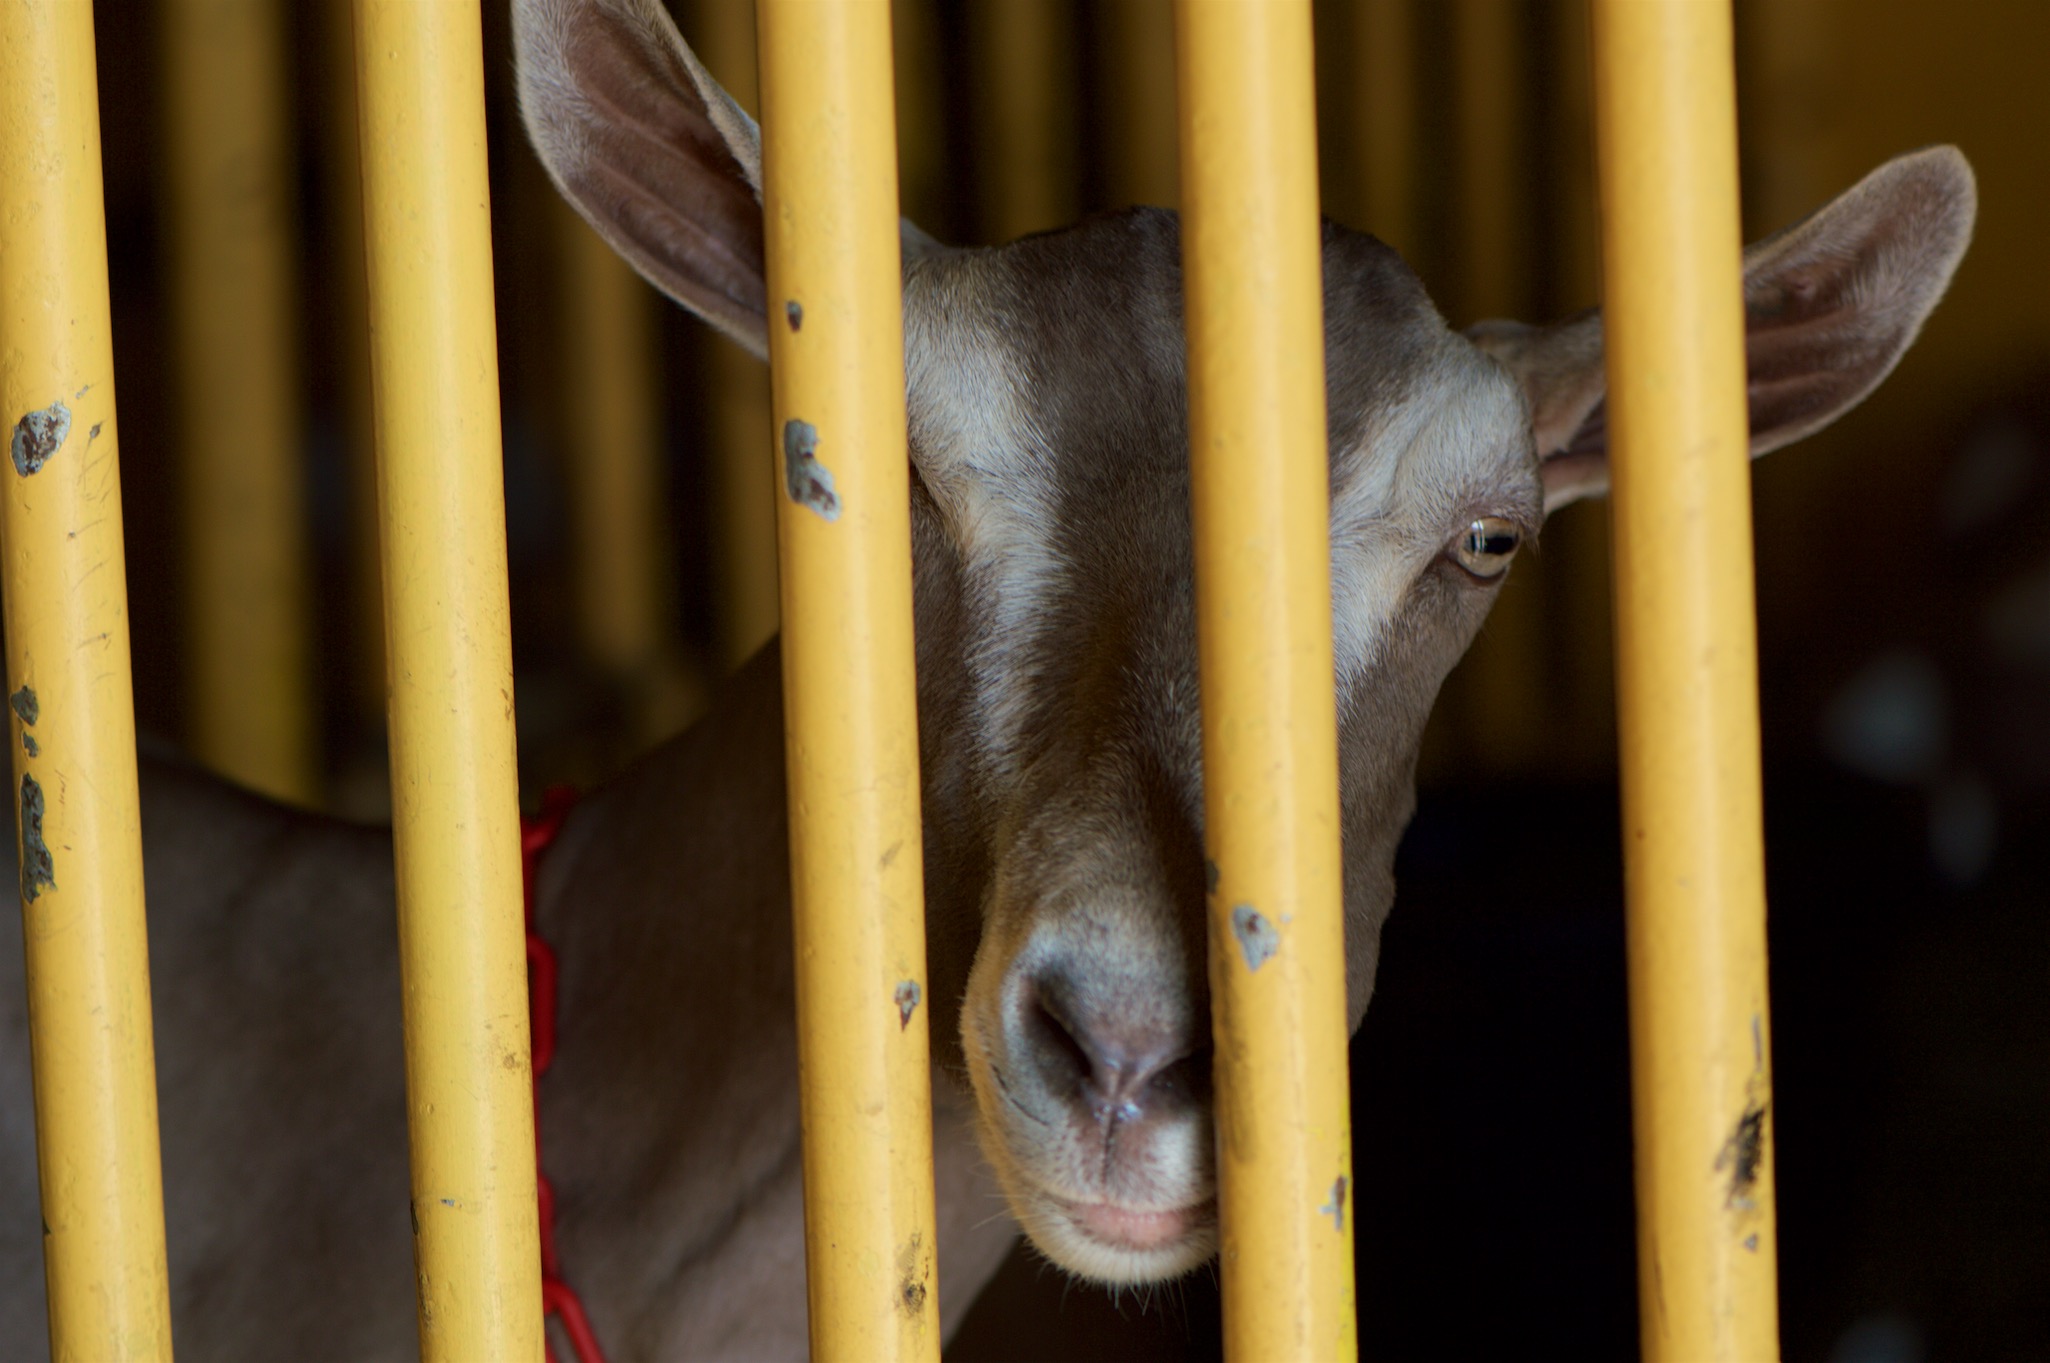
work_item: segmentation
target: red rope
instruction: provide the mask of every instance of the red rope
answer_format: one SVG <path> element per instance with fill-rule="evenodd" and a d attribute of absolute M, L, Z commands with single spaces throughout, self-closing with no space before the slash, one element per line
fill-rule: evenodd
<path fill-rule="evenodd" d="M 606 1363 L 580 1298 L 563 1278 L 554 1238 L 554 1191 L 541 1166 L 539 1106 L 539 1084 L 553 1061 L 557 1012 L 557 959 L 535 926 L 536 884 L 541 857 L 560 832 L 576 797 L 569 787 L 553 787 L 545 794 L 539 815 L 522 819 L 522 850 L 527 956 L 529 976 L 531 1066 L 535 1088 L 535 1144 L 544 1317 L 558 1317 L 579 1363 Z M 552 1345 L 547 1348 L 549 1363 L 558 1363 Z"/>

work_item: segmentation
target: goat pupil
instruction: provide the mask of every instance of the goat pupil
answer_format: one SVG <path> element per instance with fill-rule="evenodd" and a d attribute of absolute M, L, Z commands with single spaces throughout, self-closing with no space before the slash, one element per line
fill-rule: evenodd
<path fill-rule="evenodd" d="M 1517 545 L 1517 536 L 1512 533 L 1490 533 L 1482 523 L 1470 526 L 1465 546 L 1468 553 L 1481 556 L 1501 556 L 1513 553 Z"/>

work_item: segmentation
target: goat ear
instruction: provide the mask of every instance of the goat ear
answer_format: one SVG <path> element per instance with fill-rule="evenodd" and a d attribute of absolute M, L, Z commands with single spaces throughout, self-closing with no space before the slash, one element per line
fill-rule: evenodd
<path fill-rule="evenodd" d="M 531 140 L 556 186 L 597 232 L 650 282 L 758 356 L 766 359 L 764 246 L 760 194 L 760 134 L 754 122 L 709 75 L 681 38 L 660 0 L 513 0 L 513 30 L 521 108 Z"/>
<path fill-rule="evenodd" d="M 1937 147 L 1895 158 L 1817 213 L 1745 251 L 1744 270 L 1751 451 L 1755 457 L 1819 430 L 1856 405 L 1891 371 L 1943 294 L 1970 240 L 1976 209 L 1975 179 L 1965 158 L 1954 147 Z M 1522 381 L 1531 410 L 1548 512 L 1582 496 L 1604 492 L 1608 483 L 1602 324 L 1598 311 L 1547 328 L 1491 320 L 1469 330 L 1470 340 L 1505 364 Z"/>

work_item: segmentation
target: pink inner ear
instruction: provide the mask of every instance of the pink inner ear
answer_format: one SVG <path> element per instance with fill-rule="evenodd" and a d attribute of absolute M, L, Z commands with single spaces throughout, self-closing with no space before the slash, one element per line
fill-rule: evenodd
<path fill-rule="evenodd" d="M 1586 407 L 1576 404 L 1570 408 L 1560 405 L 1550 405 L 1534 414 L 1533 433 L 1539 457 L 1548 466 L 1562 455 L 1570 453 L 1578 433 L 1583 427 L 1587 414 Z"/>
<path fill-rule="evenodd" d="M 557 5 L 536 2 L 515 7 L 522 41 L 522 105 L 536 148 L 557 184 L 604 239 L 648 281 L 759 356 L 765 353 L 765 291 L 761 217 L 754 185 L 752 130 L 692 58 L 657 0 L 612 0 L 607 4 Z"/>
<path fill-rule="evenodd" d="M 1608 481 L 1608 468 L 1605 453 L 1598 445 L 1593 451 L 1561 453 L 1545 460 L 1540 469 L 1545 511 L 1547 515 L 1569 502 L 1604 491 Z"/>

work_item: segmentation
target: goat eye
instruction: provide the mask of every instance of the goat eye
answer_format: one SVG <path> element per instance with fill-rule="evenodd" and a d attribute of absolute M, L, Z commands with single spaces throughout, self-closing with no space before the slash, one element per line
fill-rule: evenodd
<path fill-rule="evenodd" d="M 1503 575 L 1520 544 L 1520 530 L 1511 522 L 1495 516 L 1474 519 L 1460 534 L 1454 546 L 1454 556 L 1462 567 L 1477 578 L 1492 579 Z"/>

